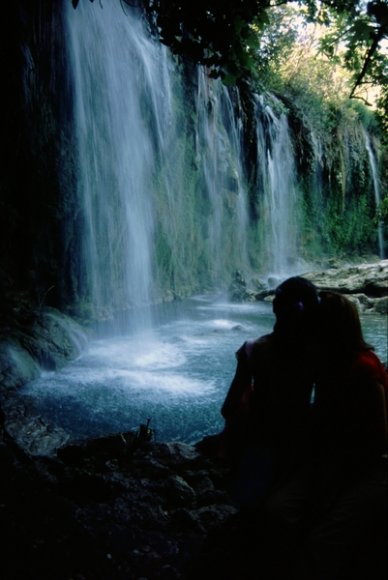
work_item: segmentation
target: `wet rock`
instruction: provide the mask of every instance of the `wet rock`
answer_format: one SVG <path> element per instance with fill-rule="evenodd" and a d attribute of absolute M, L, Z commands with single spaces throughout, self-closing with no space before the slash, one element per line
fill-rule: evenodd
<path fill-rule="evenodd" d="M 12 388 L 19 387 L 39 376 L 42 369 L 51 370 L 59 369 L 79 355 L 86 346 L 87 342 L 86 333 L 76 322 L 69 317 L 52 308 L 45 308 L 38 311 L 32 311 L 27 315 L 24 311 L 22 316 L 16 317 L 14 327 L 7 329 L 2 329 L 2 337 L 0 341 L 0 387 Z"/>
<path fill-rule="evenodd" d="M 362 312 L 365 310 L 385 315 L 387 311 L 388 285 L 388 260 L 383 260 L 372 263 L 368 263 L 357 265 L 339 266 L 319 271 L 301 273 L 300 275 L 314 283 L 320 291 L 333 291 L 345 294 L 357 304 Z M 272 301 L 274 290 L 263 290 L 256 294 L 256 300 Z"/>
<path fill-rule="evenodd" d="M 36 361 L 25 348 L 22 347 L 19 342 L 14 339 L 10 339 L 0 341 L 0 383 L 3 388 L 14 388 L 24 384 L 29 381 L 35 379 L 40 373 L 40 367 Z"/>
<path fill-rule="evenodd" d="M 40 312 L 29 329 L 19 334 L 19 339 L 22 346 L 29 352 L 42 368 L 50 370 L 61 368 L 70 360 L 78 356 L 86 345 L 86 337 L 82 330 L 75 321 L 56 310 L 51 308 L 46 308 Z"/>
<path fill-rule="evenodd" d="M 255 292 L 249 289 L 246 281 L 240 271 L 236 271 L 232 282 L 230 286 L 228 291 L 230 300 L 233 302 L 238 302 L 255 301 Z"/>
<path fill-rule="evenodd" d="M 320 290 L 336 291 L 346 294 L 364 294 L 370 298 L 380 298 L 388 295 L 388 260 L 381 260 L 380 262 L 363 264 L 355 266 L 354 265 L 346 267 L 334 268 L 318 272 L 303 273 L 303 276 L 310 280 L 319 287 Z"/>

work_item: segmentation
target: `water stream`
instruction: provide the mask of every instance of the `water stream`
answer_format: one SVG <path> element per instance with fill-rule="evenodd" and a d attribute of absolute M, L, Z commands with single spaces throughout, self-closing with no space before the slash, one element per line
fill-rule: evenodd
<path fill-rule="evenodd" d="M 152 291 L 152 274 L 153 251 L 151 243 L 154 224 L 154 213 L 152 205 L 152 168 L 155 162 L 155 138 L 161 147 L 166 137 L 164 130 L 169 121 L 171 97 L 170 77 L 166 50 L 155 45 L 145 33 L 140 19 L 127 17 L 118 2 L 95 6 L 81 2 L 76 12 L 68 1 L 66 5 L 67 26 L 69 33 L 68 52 L 74 87 L 74 111 L 78 160 L 78 194 L 83 223 L 82 237 L 80 241 L 81 256 L 79 261 L 86 290 L 86 298 L 100 316 L 106 311 L 134 307 L 133 312 L 139 313 L 138 327 L 149 326 L 147 309 L 139 307 L 149 304 Z"/>
<path fill-rule="evenodd" d="M 283 113 L 275 114 L 272 108 L 264 102 L 263 97 L 257 97 L 258 115 L 262 117 L 261 122 L 257 123 L 257 139 L 258 143 L 257 160 L 261 176 L 261 185 L 265 194 L 262 199 L 262 210 L 265 217 L 264 235 L 266 253 L 266 266 L 270 275 L 283 278 L 294 273 L 300 266 L 299 254 L 297 245 L 298 233 L 297 204 L 296 184 L 295 180 L 296 174 L 294 160 L 294 152 L 289 130 L 287 116 Z"/>
<path fill-rule="evenodd" d="M 373 183 L 373 192 L 374 190 L 376 208 L 380 206 L 381 199 L 379 177 L 377 166 L 377 164 L 370 137 L 365 130 L 364 134 L 366 146 L 367 151 L 372 175 Z M 379 220 L 377 224 L 377 229 L 378 249 L 380 258 L 384 260 L 384 241 L 383 222 Z"/>
<path fill-rule="evenodd" d="M 77 171 L 77 192 L 81 222 L 80 257 L 71 262 L 78 265 L 73 277 L 82 290 L 85 303 L 100 318 L 127 308 L 135 312 L 133 327 L 152 326 L 143 307 L 166 293 L 226 288 L 237 270 L 249 275 L 261 266 L 261 275 L 284 277 L 300 269 L 297 244 L 298 232 L 296 177 L 293 146 L 286 115 L 275 112 L 263 98 L 257 99 L 257 162 L 260 167 L 260 181 L 252 185 L 253 168 L 247 166 L 243 126 L 244 114 L 238 89 L 224 86 L 220 80 L 208 78 L 204 67 L 192 67 L 188 79 L 167 49 L 151 37 L 146 25 L 136 10 L 122 7 L 118 1 L 102 5 L 84 2 L 74 11 L 68 2 L 66 21 L 69 32 L 68 61 L 73 81 Z M 251 220 L 252 195 L 260 199 L 260 221 Z"/>

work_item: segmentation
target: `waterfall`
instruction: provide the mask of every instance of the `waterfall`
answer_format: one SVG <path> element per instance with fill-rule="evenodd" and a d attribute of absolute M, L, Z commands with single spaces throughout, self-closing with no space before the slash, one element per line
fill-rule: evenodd
<path fill-rule="evenodd" d="M 372 146 L 370 137 L 366 130 L 364 133 L 365 143 L 372 175 L 374 195 L 375 199 L 376 208 L 378 208 L 380 204 L 381 200 L 380 189 L 379 177 L 375 155 Z M 380 220 L 377 225 L 377 234 L 379 257 L 384 260 L 384 244 L 383 225 Z"/>
<path fill-rule="evenodd" d="M 256 102 L 258 119 L 257 129 L 258 156 L 257 161 L 260 179 L 259 188 L 263 190 L 261 210 L 264 224 L 264 229 L 262 242 L 267 271 L 272 274 L 275 278 L 284 277 L 293 273 L 297 270 L 298 259 L 297 236 L 297 196 L 296 192 L 294 155 L 287 118 L 285 113 L 275 114 L 271 106 L 265 103 L 263 97 L 258 97 Z"/>
<path fill-rule="evenodd" d="M 79 3 L 76 11 L 66 2 L 65 14 L 68 33 L 68 62 L 72 77 L 77 169 L 77 187 L 80 259 L 73 258 L 78 267 L 72 274 L 84 304 L 97 318 L 122 316 L 137 328 L 152 327 L 150 305 L 156 301 L 188 295 L 208 289 L 224 289 L 229 286 L 237 270 L 248 276 L 257 275 L 279 278 L 296 273 L 301 267 L 298 251 L 298 197 L 293 146 L 287 117 L 278 101 L 256 97 L 257 161 L 258 184 L 252 185 L 253 168 L 246 176 L 244 113 L 238 88 L 225 86 L 220 80 L 209 78 L 205 67 L 191 65 L 177 61 L 167 48 L 151 36 L 141 10 L 113 1 L 108 3 Z M 250 207 L 258 208 L 256 216 L 250 214 Z"/>
<path fill-rule="evenodd" d="M 203 193 L 210 199 L 210 211 L 207 220 L 207 236 L 209 240 L 209 248 L 212 259 L 212 277 L 214 281 L 222 279 L 223 272 L 228 271 L 228 264 L 235 254 L 235 267 L 246 271 L 249 267 L 247 240 L 248 236 L 248 220 L 247 197 L 243 167 L 241 105 L 237 89 L 234 94 L 237 104 L 232 103 L 230 91 L 222 84 L 208 79 L 202 68 L 198 70 L 198 90 L 196 103 L 198 112 L 196 134 L 196 145 L 197 159 L 201 169 Z M 225 229 L 226 214 L 230 209 L 227 201 L 231 196 L 234 209 L 233 226 L 230 232 Z"/>
<path fill-rule="evenodd" d="M 112 2 L 103 6 L 82 1 L 75 11 L 67 1 L 66 12 L 69 35 L 69 58 L 74 77 L 74 110 L 79 163 L 78 174 L 78 190 L 80 210 L 84 224 L 81 245 L 81 268 L 90 301 L 99 317 L 111 314 L 108 309 L 119 310 L 135 307 L 135 311 L 144 313 L 152 292 L 152 235 L 154 220 L 151 199 L 151 172 L 155 154 L 153 143 L 155 136 L 164 134 L 161 124 L 165 110 L 161 105 L 169 95 L 168 84 L 169 78 L 166 51 L 154 44 L 141 29 L 141 21 L 124 12 L 119 2 Z M 145 99 L 150 123 L 145 122 Z M 147 324 L 142 315 L 138 323 Z"/>
<path fill-rule="evenodd" d="M 227 89 L 220 80 L 208 79 L 204 67 L 194 67 L 191 93 L 187 88 L 182 70 L 166 48 L 152 38 L 140 12 L 121 5 L 119 1 L 102 4 L 83 2 L 74 11 L 67 2 L 66 19 L 69 35 L 69 65 L 73 74 L 74 104 L 78 166 L 77 180 L 80 218 L 82 225 L 81 254 L 79 278 L 85 297 L 98 317 L 129 309 L 139 313 L 138 326 L 144 327 L 148 313 L 147 306 L 162 295 L 193 291 L 228 284 L 235 269 L 248 269 L 248 224 L 247 193 L 243 168 L 241 106 L 237 89 Z"/>

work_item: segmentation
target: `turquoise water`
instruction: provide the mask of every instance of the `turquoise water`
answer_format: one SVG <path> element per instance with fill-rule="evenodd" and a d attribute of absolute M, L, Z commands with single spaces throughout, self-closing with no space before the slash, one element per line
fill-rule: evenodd
<path fill-rule="evenodd" d="M 46 418 L 65 429 L 74 438 L 105 435 L 110 433 L 135 429 L 149 417 L 157 440 L 178 440 L 193 444 L 207 434 L 217 433 L 222 427 L 220 409 L 235 370 L 235 352 L 244 341 L 271 331 L 274 321 L 271 305 L 266 303 L 231 304 L 226 301 L 200 296 L 191 300 L 171 305 L 160 312 L 153 331 L 133 336 L 126 335 L 93 341 L 79 358 L 60 372 L 47 372 L 24 388 L 24 393 L 32 396 L 40 413 Z M 387 321 L 381 316 L 369 315 L 362 318 L 365 337 L 375 346 L 377 353 L 385 363 L 387 356 Z"/>

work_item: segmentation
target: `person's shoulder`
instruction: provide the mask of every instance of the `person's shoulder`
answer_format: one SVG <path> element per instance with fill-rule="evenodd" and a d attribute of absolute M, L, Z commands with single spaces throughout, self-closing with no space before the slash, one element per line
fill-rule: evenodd
<path fill-rule="evenodd" d="M 265 355 L 273 349 L 274 341 L 273 336 L 273 332 L 262 336 L 254 340 L 249 342 L 249 346 L 248 347 L 252 355 L 258 356 L 262 354 Z"/>
<path fill-rule="evenodd" d="M 377 355 L 371 349 L 360 351 L 354 361 L 353 367 L 353 371 L 361 374 L 366 375 L 380 382 L 384 385 L 388 385 L 388 374 L 383 364 Z"/>
<path fill-rule="evenodd" d="M 267 353 L 272 347 L 272 334 L 266 334 L 268 335 L 263 335 L 255 339 L 248 340 L 244 342 L 238 350 L 236 354 L 238 358 L 251 358 L 252 356 L 256 356 Z"/>
<path fill-rule="evenodd" d="M 375 369 L 385 368 L 379 358 L 373 350 L 369 349 L 364 349 L 366 350 L 359 351 L 355 359 L 355 365 L 361 367 L 365 367 Z"/>
<path fill-rule="evenodd" d="M 261 336 L 252 341 L 253 344 L 255 348 L 262 348 L 272 344 L 274 339 L 274 335 L 273 333 L 269 333 Z"/>

